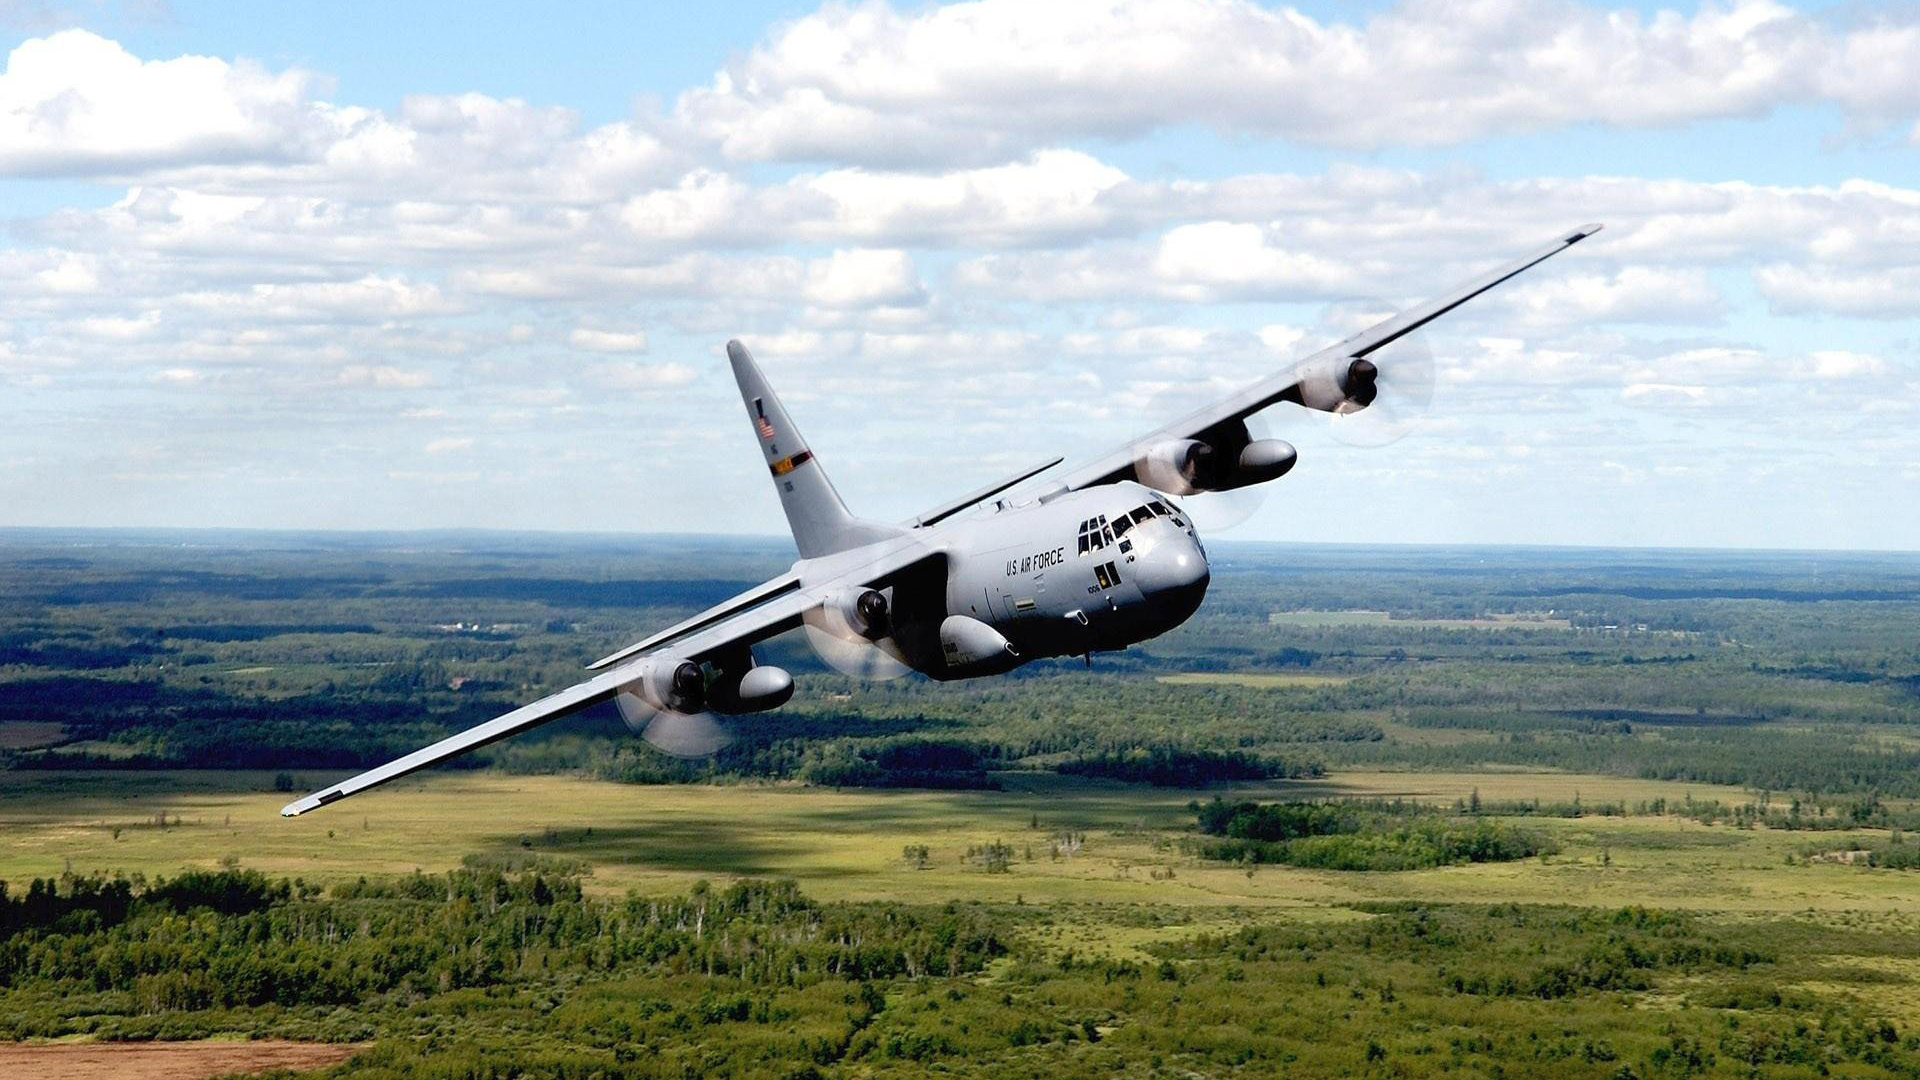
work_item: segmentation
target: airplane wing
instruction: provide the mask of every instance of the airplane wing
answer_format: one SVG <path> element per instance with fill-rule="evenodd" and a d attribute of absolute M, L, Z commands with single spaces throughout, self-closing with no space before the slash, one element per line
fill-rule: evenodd
<path fill-rule="evenodd" d="M 1421 305 L 1415 306 L 1309 356 L 1290 367 L 1223 400 L 1197 410 L 1157 430 L 1099 456 L 1065 474 L 1060 481 L 1069 491 L 1134 478 L 1136 455 L 1141 447 L 1166 440 L 1193 439 L 1221 425 L 1241 420 L 1282 400 L 1300 400 L 1305 383 L 1333 378 L 1333 371 L 1362 358 L 1600 231 L 1600 224 L 1590 224 L 1569 232 L 1543 248 L 1497 268 Z"/>
<path fill-rule="evenodd" d="M 904 541 L 880 545 L 872 558 L 853 560 L 845 572 L 803 588 L 792 573 L 782 576 L 600 662 L 618 665 L 592 678 L 288 804 L 280 812 L 291 818 L 437 763 L 609 700 L 637 677 L 633 665 L 648 656 L 665 651 L 677 659 L 699 661 L 752 644 L 801 625 L 804 614 L 820 604 L 827 592 L 850 585 L 877 585 L 929 559 L 946 557 L 943 551 L 920 542 Z"/>

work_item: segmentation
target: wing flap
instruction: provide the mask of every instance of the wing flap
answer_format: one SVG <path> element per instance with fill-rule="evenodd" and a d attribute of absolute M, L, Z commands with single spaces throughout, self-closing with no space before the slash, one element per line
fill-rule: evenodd
<path fill-rule="evenodd" d="M 762 604 L 800 590 L 799 575 L 789 572 L 710 608 L 627 647 L 587 665 L 589 670 L 603 669 L 646 651 L 663 646 L 701 630 L 708 628 Z"/>

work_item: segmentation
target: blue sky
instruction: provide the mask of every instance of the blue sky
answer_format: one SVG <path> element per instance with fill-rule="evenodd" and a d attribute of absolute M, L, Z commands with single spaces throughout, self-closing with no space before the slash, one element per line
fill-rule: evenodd
<path fill-rule="evenodd" d="M 775 533 L 781 528 L 721 357 L 728 336 L 749 343 L 856 510 L 896 519 L 1052 454 L 1096 451 L 1156 424 L 1170 401 L 1230 390 L 1345 332 L 1355 309 L 1386 312 L 1593 219 L 1607 232 L 1428 333 L 1438 381 L 1433 406 L 1388 448 L 1348 446 L 1319 417 L 1283 406 L 1267 418 L 1303 461 L 1230 536 L 1241 539 L 1868 548 L 1920 547 L 1920 169 L 1920 12 L 1877 5 L 1490 3 L 1258 4 L 1227 0 L 933 6 L 572 4 L 561 16 L 509 4 L 114 4 L 1 4 L 0 183 L 9 195 L 0 300 L 0 524 L 527 528 Z"/>

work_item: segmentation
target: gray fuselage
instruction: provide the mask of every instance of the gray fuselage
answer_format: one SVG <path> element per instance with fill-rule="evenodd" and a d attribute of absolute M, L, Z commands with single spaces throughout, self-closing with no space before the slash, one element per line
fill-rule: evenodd
<path fill-rule="evenodd" d="M 1121 482 L 1019 504 L 998 504 L 894 540 L 941 551 L 946 573 L 918 589 L 906 582 L 889 589 L 896 621 L 894 637 L 878 645 L 928 676 L 945 680 L 988 674 L 1035 659 L 1116 650 L 1157 636 L 1185 622 L 1202 603 L 1210 576 L 1206 555 L 1188 514 L 1172 500 L 1137 483 Z M 1007 662 L 994 665 L 956 665 L 940 652 L 939 627 L 953 615 L 980 621 L 1013 646 Z M 841 560 L 863 561 L 858 551 L 795 565 L 803 579 L 839 576 Z"/>

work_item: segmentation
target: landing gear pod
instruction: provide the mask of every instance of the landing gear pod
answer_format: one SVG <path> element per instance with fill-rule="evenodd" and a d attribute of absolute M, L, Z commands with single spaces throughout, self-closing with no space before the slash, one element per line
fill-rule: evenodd
<path fill-rule="evenodd" d="M 1001 633 L 986 623 L 970 616 L 951 615 L 940 624 L 939 638 L 949 677 L 968 677 L 1010 670 L 1021 663 L 1021 657 L 1010 641 Z"/>

